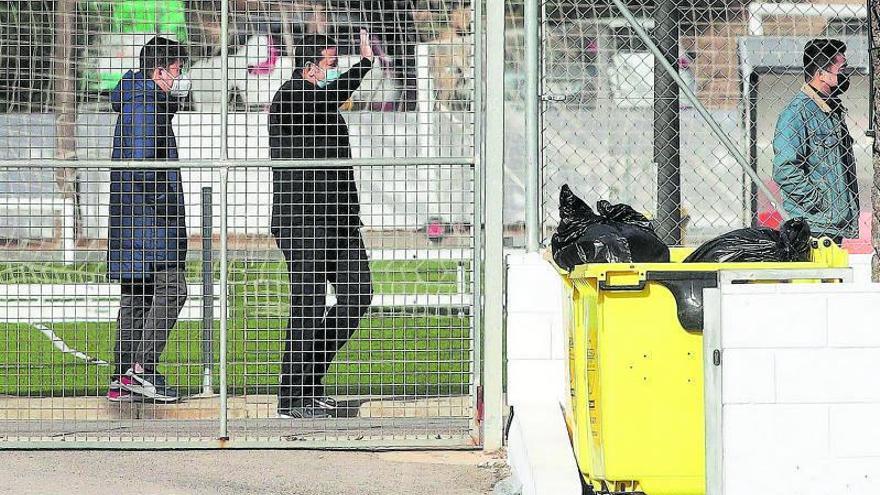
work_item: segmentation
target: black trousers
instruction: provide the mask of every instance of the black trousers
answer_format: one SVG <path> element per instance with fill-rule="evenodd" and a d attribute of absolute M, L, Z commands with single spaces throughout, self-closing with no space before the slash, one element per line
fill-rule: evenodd
<path fill-rule="evenodd" d="M 121 287 L 122 293 L 118 315 L 114 354 L 115 358 L 115 375 L 123 375 L 135 363 L 139 363 L 148 369 L 154 370 L 165 347 L 170 331 L 176 324 L 180 313 L 187 299 L 187 286 L 184 268 L 174 267 L 168 269 L 158 270 L 148 281 L 123 283 Z"/>
<path fill-rule="evenodd" d="M 283 353 L 279 395 L 279 407 L 287 407 L 301 400 L 325 395 L 322 380 L 337 352 L 357 330 L 360 320 L 368 310 L 372 299 L 372 284 L 367 255 L 358 221 L 342 226 L 297 226 L 272 228 L 276 243 L 283 253 L 288 267 L 290 294 L 290 310 Z M 332 283 L 337 301 L 329 310 L 326 306 L 327 282 Z"/>

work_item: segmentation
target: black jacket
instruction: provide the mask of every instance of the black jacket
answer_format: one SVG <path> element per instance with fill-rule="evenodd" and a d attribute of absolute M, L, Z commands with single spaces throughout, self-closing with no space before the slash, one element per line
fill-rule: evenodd
<path fill-rule="evenodd" d="M 368 59 L 363 59 L 336 80 L 322 89 L 303 79 L 300 70 L 276 92 L 269 110 L 269 135 L 270 157 L 274 160 L 318 159 L 351 159 L 348 126 L 339 108 L 358 88 L 372 65 Z M 272 219 L 273 229 L 301 225 L 347 225 L 360 213 L 352 167 L 288 168 L 281 165 L 273 168 L 274 185 Z"/>

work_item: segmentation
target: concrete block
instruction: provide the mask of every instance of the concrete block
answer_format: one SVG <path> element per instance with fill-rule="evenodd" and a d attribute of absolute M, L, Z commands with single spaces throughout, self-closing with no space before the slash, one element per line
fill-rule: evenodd
<path fill-rule="evenodd" d="M 834 457 L 840 458 L 859 457 L 873 457 L 880 466 L 880 402 L 872 404 L 858 404 L 832 405 L 830 409 L 831 453 Z"/>
<path fill-rule="evenodd" d="M 726 461 L 725 491 L 723 495 L 738 495 L 758 493 L 762 495 L 829 495 L 878 493 L 878 486 L 880 464 L 873 460 L 849 459 L 843 461 L 831 459 L 804 459 L 775 458 L 759 455 L 751 459 L 745 459 L 734 462 Z"/>
<path fill-rule="evenodd" d="M 796 463 L 790 460 L 776 458 L 756 447 L 755 457 L 747 458 L 739 458 L 735 459 L 725 458 L 724 465 L 725 470 L 723 495 L 748 495 L 752 494 L 769 495 L 791 495 L 795 493 L 800 494 L 791 490 L 791 484 L 795 482 L 795 478 L 800 474 Z"/>
<path fill-rule="evenodd" d="M 850 254 L 849 258 L 850 262 L 850 266 L 853 270 L 853 283 L 871 283 L 871 265 L 873 254 Z"/>
<path fill-rule="evenodd" d="M 508 359 L 514 360 L 525 359 L 552 359 L 552 327 L 546 315 L 539 313 L 530 313 L 512 312 L 507 315 L 507 347 Z"/>
<path fill-rule="evenodd" d="M 762 484 L 760 493 L 808 495 L 849 494 L 857 495 L 878 493 L 880 489 L 880 463 L 875 459 L 814 459 L 794 462 L 787 462 L 774 467 L 777 471 L 775 476 L 756 478 L 745 473 L 739 477 L 742 482 L 758 482 Z M 727 494 L 748 493 L 755 493 L 754 488 L 750 491 L 742 492 L 731 491 Z"/>
<path fill-rule="evenodd" d="M 722 337 L 723 348 L 813 347 L 823 347 L 827 341 L 827 297 L 822 295 L 789 295 L 772 293 L 768 294 L 725 297 L 722 312 L 722 323 L 724 330 Z"/>
<path fill-rule="evenodd" d="M 723 399 L 724 404 L 761 403 L 771 403 L 775 401 L 775 384 L 773 351 L 761 349 L 729 349 L 724 351 L 723 358 L 723 369 L 722 380 Z"/>
<path fill-rule="evenodd" d="M 833 348 L 831 349 L 781 349 L 776 351 L 775 368 L 777 402 L 782 403 L 819 403 L 880 402 L 880 388 L 876 384 L 877 377 L 880 376 L 880 348 L 857 349 L 853 348 Z"/>
<path fill-rule="evenodd" d="M 825 458 L 819 459 L 791 459 L 780 471 L 781 475 L 779 479 L 789 480 L 787 493 L 821 495 L 842 493 L 839 487 L 842 480 L 836 477 L 832 472 L 830 459 Z"/>
<path fill-rule="evenodd" d="M 786 461 L 825 457 L 829 443 L 829 417 L 828 406 L 810 404 L 788 405 L 768 404 L 756 405 L 724 405 L 723 435 L 725 464 L 729 459 L 733 462 L 749 462 L 760 459 L 769 464 Z"/>
<path fill-rule="evenodd" d="M 561 411 L 557 402 L 550 401 L 514 406 L 514 416 L 508 443 L 508 457 L 513 473 L 522 483 L 522 495 L 580 495 L 582 491 L 579 474 Z"/>
<path fill-rule="evenodd" d="M 563 289 L 560 277 L 549 264 L 534 253 L 532 255 L 508 256 L 507 285 L 508 289 L 507 300 L 508 311 L 551 312 L 561 312 Z"/>
<path fill-rule="evenodd" d="M 825 473 L 828 473 L 827 480 L 836 482 L 836 486 L 832 489 L 821 493 L 822 495 L 833 493 L 838 493 L 858 495 L 880 493 L 880 457 L 859 459 L 832 459 L 827 462 Z M 816 495 L 821 494 L 814 491 Z"/>
<path fill-rule="evenodd" d="M 508 382 L 507 395 L 508 403 L 513 405 L 550 400 L 557 404 L 561 399 L 566 385 L 565 381 L 564 362 L 556 360 L 514 360 L 508 362 Z"/>
<path fill-rule="evenodd" d="M 840 347 L 880 347 L 880 296 L 880 292 L 843 294 L 834 297 L 830 300 L 828 320 L 829 331 L 828 336 L 830 345 Z"/>

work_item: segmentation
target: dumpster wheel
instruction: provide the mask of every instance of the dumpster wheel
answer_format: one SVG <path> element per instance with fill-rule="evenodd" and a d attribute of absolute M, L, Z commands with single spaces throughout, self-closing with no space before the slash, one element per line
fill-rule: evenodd
<path fill-rule="evenodd" d="M 619 485 L 613 488 L 616 489 L 609 489 L 608 482 L 601 480 L 595 480 L 602 486 L 599 488 L 594 488 L 589 480 L 582 478 L 583 491 L 583 495 L 646 495 L 644 492 L 627 490 L 626 488 Z M 624 488 L 621 490 L 618 488 Z"/>

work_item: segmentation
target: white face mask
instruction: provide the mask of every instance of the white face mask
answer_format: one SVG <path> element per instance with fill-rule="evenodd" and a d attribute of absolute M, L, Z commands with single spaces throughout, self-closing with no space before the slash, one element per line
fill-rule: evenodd
<path fill-rule="evenodd" d="M 189 76 L 185 74 L 181 74 L 179 77 L 175 78 L 170 89 L 170 94 L 178 98 L 182 98 L 186 97 L 189 93 L 191 89 L 192 85 L 192 81 Z"/>

